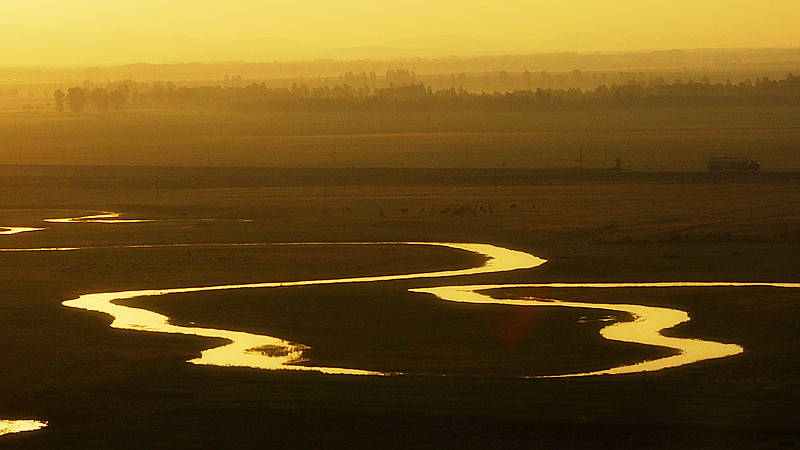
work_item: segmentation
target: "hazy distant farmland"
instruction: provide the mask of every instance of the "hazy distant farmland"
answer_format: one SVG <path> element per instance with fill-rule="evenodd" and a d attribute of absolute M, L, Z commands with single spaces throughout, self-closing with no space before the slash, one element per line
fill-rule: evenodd
<path fill-rule="evenodd" d="M 254 114 L 178 112 L 123 112 L 74 114 L 49 112 L 10 112 L 0 115 L 1 164 L 61 164 L 352 167 L 481 168 L 580 168 L 589 169 L 610 169 L 620 157 L 623 168 L 633 170 L 705 170 L 708 156 L 745 156 L 762 161 L 764 170 L 800 170 L 797 154 L 800 149 L 800 107 L 727 107 L 723 108 L 667 108 L 529 112 L 399 112 Z"/>

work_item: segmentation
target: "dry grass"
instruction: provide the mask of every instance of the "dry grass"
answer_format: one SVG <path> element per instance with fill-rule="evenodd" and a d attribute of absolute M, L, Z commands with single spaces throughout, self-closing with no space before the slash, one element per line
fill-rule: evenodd
<path fill-rule="evenodd" d="M 179 112 L 130 112 L 76 115 L 51 112 L 7 112 L 0 115 L 0 139 L 4 141 L 0 164 L 50 164 L 208 166 L 480 168 L 577 168 L 582 150 L 584 169 L 609 169 L 619 157 L 624 167 L 633 170 L 705 170 L 708 156 L 746 156 L 762 161 L 764 170 L 797 169 L 798 132 L 796 108 L 680 108 L 512 113 L 459 112 L 391 113 L 226 114 Z"/>
<path fill-rule="evenodd" d="M 657 350 L 610 343 L 596 337 L 597 324 L 576 323 L 587 312 L 448 304 L 405 290 L 439 281 L 424 281 L 179 295 L 133 301 L 175 316 L 175 320 L 272 334 L 311 346 L 311 363 L 376 369 L 456 374 L 450 377 L 332 377 L 191 366 L 183 362 L 211 344 L 207 340 L 109 329 L 107 317 L 63 308 L 59 302 L 85 292 L 319 277 L 455 267 L 476 262 L 463 254 L 442 249 L 332 247 L 316 250 L 197 247 L 130 250 L 108 249 L 60 253 L 0 253 L 3 287 L 0 297 L 0 342 L 0 359 L 8 370 L 0 371 L 0 414 L 51 419 L 52 429 L 7 441 L 28 448 L 131 447 L 145 445 L 172 447 L 257 446 L 278 435 L 277 446 L 313 446 L 321 439 L 332 445 L 432 446 L 485 445 L 558 447 L 729 446 L 743 442 L 771 446 L 797 438 L 797 335 L 798 293 L 774 289 L 720 290 L 587 290 L 540 292 L 544 296 L 578 300 L 646 303 L 688 309 L 694 320 L 670 333 L 742 343 L 744 355 L 651 374 L 572 380 L 519 380 L 510 376 L 591 368 L 659 354 Z M 351 171 L 327 185 L 318 181 L 337 171 L 226 170 L 142 168 L 87 169 L 5 167 L 0 190 L 3 199 L 0 226 L 40 226 L 42 217 L 70 215 L 88 209 L 119 211 L 128 216 L 171 220 L 122 225 L 52 224 L 47 232 L 3 236 L 3 247 L 177 243 L 410 240 L 489 242 L 531 252 L 551 261 L 534 270 L 467 278 L 468 282 L 719 280 L 796 281 L 800 223 L 795 180 L 786 174 L 693 174 L 685 178 L 668 174 L 514 173 L 514 184 L 493 183 L 493 171 L 476 172 L 472 183 L 459 182 L 453 171 L 432 171 L 424 179 L 412 171 Z M 162 174 L 160 192 L 149 183 Z"/>

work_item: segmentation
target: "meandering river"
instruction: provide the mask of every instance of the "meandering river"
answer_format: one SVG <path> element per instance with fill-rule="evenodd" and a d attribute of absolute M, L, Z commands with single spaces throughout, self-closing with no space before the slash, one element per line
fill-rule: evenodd
<path fill-rule="evenodd" d="M 276 337 L 226 330 L 198 327 L 187 327 L 171 324 L 169 317 L 141 308 L 118 305 L 114 301 L 139 297 L 219 290 L 267 288 L 451 277 L 528 269 L 544 264 L 546 260 L 527 253 L 488 244 L 432 242 L 332 242 L 325 243 L 230 244 L 234 246 L 408 245 L 445 247 L 479 254 L 487 258 L 481 266 L 454 270 L 357 277 L 280 282 L 276 281 L 258 283 L 96 293 L 90 293 L 62 302 L 64 306 L 109 314 L 113 317 L 112 327 L 152 332 L 175 333 L 226 339 L 229 343 L 203 351 L 200 357 L 188 361 L 194 364 L 249 367 L 261 369 L 317 371 L 332 374 L 367 375 L 390 375 L 386 373 L 354 368 L 303 366 L 305 345 Z M 415 293 L 434 295 L 444 301 L 480 304 L 494 304 L 530 307 L 563 307 L 600 309 L 626 312 L 633 317 L 633 321 L 617 322 L 613 320 L 599 331 L 605 339 L 671 348 L 679 351 L 676 355 L 589 372 L 535 376 L 540 378 L 606 375 L 653 371 L 741 353 L 744 349 L 737 344 L 664 336 L 660 332 L 689 320 L 689 313 L 680 310 L 631 304 L 574 302 L 537 298 L 504 298 L 490 295 L 494 290 L 512 288 L 621 288 L 728 287 L 767 286 L 781 288 L 800 288 L 800 283 L 680 282 L 660 282 L 656 283 L 566 283 L 463 285 L 410 289 Z M 77 251 L 92 248 L 148 248 L 193 246 L 194 244 L 169 244 L 102 247 L 8 248 L 0 251 L 28 252 L 39 251 Z M 115 212 L 77 218 L 49 219 L 51 223 L 131 223 L 145 220 L 119 219 Z M 26 421 L 0 421 L 0 434 L 36 429 L 46 426 L 46 422 Z M 4 227 L 0 230 L 34 231 L 40 229 Z M 224 246 L 228 244 L 209 244 L 209 246 Z"/>
<path fill-rule="evenodd" d="M 231 341 L 229 344 L 203 351 L 201 357 L 188 361 L 195 364 L 205 364 L 225 366 L 237 366 L 264 369 L 309 370 L 341 374 L 379 375 L 383 373 L 355 369 L 305 366 L 296 364 L 303 361 L 302 354 L 306 346 L 289 342 L 279 338 L 228 330 L 193 327 L 183 327 L 171 324 L 168 317 L 147 310 L 119 305 L 112 301 L 130 298 L 192 292 L 252 288 L 266 288 L 351 283 L 358 283 L 479 274 L 530 268 L 543 264 L 545 260 L 526 253 L 485 244 L 421 242 L 349 242 L 345 243 L 309 243 L 277 244 L 301 246 L 338 245 L 415 245 L 440 246 L 469 251 L 487 257 L 485 263 L 479 267 L 442 271 L 359 277 L 227 285 L 151 290 L 144 290 L 89 294 L 63 302 L 65 306 L 106 313 L 114 317 L 111 327 L 155 332 L 178 333 L 227 339 Z"/>
<path fill-rule="evenodd" d="M 685 287 L 688 283 L 554 283 L 552 284 L 516 284 L 494 285 L 450 286 L 416 289 L 410 291 L 433 294 L 442 300 L 467 303 L 508 305 L 532 307 L 567 307 L 619 311 L 629 313 L 635 320 L 627 322 L 616 322 L 601 329 L 600 333 L 604 338 L 615 341 L 635 343 L 672 348 L 680 352 L 676 355 L 597 371 L 554 375 L 537 376 L 537 378 L 570 377 L 619 374 L 652 371 L 693 363 L 698 361 L 736 355 L 743 351 L 742 346 L 695 339 L 679 338 L 663 336 L 660 331 L 671 328 L 690 319 L 685 311 L 673 309 L 640 305 L 579 302 L 570 302 L 553 299 L 529 298 L 504 298 L 492 297 L 487 291 L 512 288 L 606 288 Z M 711 287 L 731 284 L 713 283 L 690 283 L 696 287 Z"/>
<path fill-rule="evenodd" d="M 527 253 L 488 244 L 432 242 L 341 242 L 335 243 L 232 244 L 250 246 L 278 245 L 307 246 L 334 245 L 409 245 L 446 247 L 476 253 L 487 258 L 481 266 L 454 270 L 359 277 L 282 282 L 276 281 L 258 283 L 96 293 L 85 294 L 75 299 L 64 301 L 64 306 L 105 313 L 114 317 L 111 327 L 154 332 L 177 333 L 226 339 L 228 344 L 203 351 L 200 357 L 189 361 L 195 364 L 250 367 L 259 369 L 310 370 L 339 374 L 386 375 L 382 373 L 354 368 L 322 367 L 302 365 L 305 346 L 276 337 L 252 334 L 233 330 L 178 326 L 171 323 L 169 317 L 145 309 L 115 304 L 116 300 L 181 293 L 222 290 L 285 287 L 326 284 L 361 283 L 409 279 L 451 277 L 534 268 L 547 261 Z M 599 332 L 606 339 L 672 348 L 678 350 L 678 355 L 598 371 L 568 374 L 554 374 L 549 376 L 582 376 L 652 371 L 742 353 L 742 347 L 735 344 L 663 336 L 660 332 L 690 319 L 687 312 L 674 309 L 625 304 L 606 304 L 586 302 L 567 302 L 551 299 L 523 298 L 499 298 L 486 292 L 504 288 L 627 288 L 705 287 L 766 285 L 776 287 L 800 287 L 797 283 L 662 282 L 658 283 L 568 283 L 449 286 L 414 289 L 410 292 L 430 294 L 446 301 L 470 303 L 513 305 L 531 307 L 565 307 L 602 309 L 629 313 L 635 320 L 628 322 L 611 322 Z M 138 219 L 120 219 L 119 213 L 106 212 L 71 218 L 45 219 L 51 223 L 131 223 L 147 221 Z M 55 248 L 8 248 L 1 251 L 75 251 L 97 247 L 59 247 Z M 169 244 L 102 247 L 124 249 L 188 246 L 192 244 Z M 23 229 L 6 227 L 10 230 Z M 228 244 L 209 244 L 223 246 Z"/>

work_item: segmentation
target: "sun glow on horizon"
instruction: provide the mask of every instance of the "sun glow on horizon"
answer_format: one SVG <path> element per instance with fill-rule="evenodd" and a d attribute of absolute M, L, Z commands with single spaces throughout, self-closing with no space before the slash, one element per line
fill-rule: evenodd
<path fill-rule="evenodd" d="M 272 57 L 297 58 L 327 49 L 361 47 L 404 47 L 410 50 L 430 48 L 455 52 L 509 53 L 568 51 L 621 51 L 682 48 L 747 48 L 796 46 L 800 39 L 800 4 L 793 0 L 766 0 L 756 4 L 739 0 L 697 2 L 686 0 L 635 2 L 628 0 L 610 0 L 601 4 L 570 0 L 554 3 L 523 3 L 506 0 L 481 0 L 428 2 L 420 0 L 392 3 L 350 0 L 321 4 L 304 0 L 293 2 L 258 2 L 250 0 L 212 1 L 141 0 L 135 1 L 77 0 L 73 2 L 44 0 L 36 2 L 6 2 L 0 9 L 7 34 L 20 36 L 16 47 L 0 51 L 8 66 L 26 52 L 32 54 L 58 40 L 48 36 L 58 29 L 61 33 L 62 51 L 80 53 L 80 46 L 71 42 L 107 39 L 106 53 L 94 57 L 100 62 L 124 60 L 131 44 L 123 41 L 132 31 L 159 36 L 184 36 L 186 48 L 202 46 L 209 41 L 259 39 Z M 211 44 L 206 54 L 209 59 L 224 59 L 225 54 L 214 54 Z M 456 38 L 443 43 L 442 36 Z M 64 38 L 63 33 L 81 35 Z"/>

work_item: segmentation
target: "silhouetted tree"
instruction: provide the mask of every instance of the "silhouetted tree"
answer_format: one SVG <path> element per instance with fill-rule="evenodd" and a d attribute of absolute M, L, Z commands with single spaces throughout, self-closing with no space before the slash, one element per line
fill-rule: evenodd
<path fill-rule="evenodd" d="M 111 108 L 111 103 L 107 89 L 93 89 L 89 94 L 89 101 L 93 108 L 99 111 L 107 111 Z"/>
<path fill-rule="evenodd" d="M 119 88 L 109 93 L 109 99 L 110 105 L 113 109 L 117 111 L 121 109 L 125 104 L 128 100 L 127 95 L 128 94 L 127 89 Z"/>
<path fill-rule="evenodd" d="M 512 91 L 471 92 L 460 86 L 456 89 L 453 82 L 467 81 L 465 74 L 451 75 L 449 88 L 437 90 L 415 83 L 390 84 L 384 88 L 370 88 L 370 76 L 363 72 L 358 75 L 347 72 L 340 80 L 351 79 L 358 84 L 324 85 L 310 88 L 297 82 L 291 87 L 269 88 L 263 83 L 239 87 L 204 86 L 196 87 L 179 87 L 166 83 L 138 86 L 132 82 L 126 82 L 110 92 L 101 89 L 73 88 L 68 91 L 65 102 L 71 111 L 81 111 L 88 100 L 98 110 L 127 107 L 208 110 L 212 109 L 245 112 L 392 110 L 472 109 L 481 110 L 560 110 L 590 108 L 625 108 L 681 106 L 800 105 L 800 78 L 789 74 L 785 80 L 772 80 L 765 77 L 736 84 L 676 80 L 670 85 L 662 78 L 632 78 L 624 84 L 599 85 L 591 91 L 578 88 L 516 89 Z M 405 70 L 391 70 L 386 72 L 389 78 L 411 80 L 414 74 Z M 535 83 L 548 74 L 524 72 L 521 79 Z M 569 73 L 561 81 L 569 83 Z"/>
<path fill-rule="evenodd" d="M 526 70 L 522 73 L 522 79 L 525 86 L 528 87 L 532 84 L 532 74 L 530 71 Z"/>
<path fill-rule="evenodd" d="M 65 97 L 66 103 L 70 110 L 74 112 L 82 112 L 85 108 L 87 101 L 85 93 L 83 89 L 79 87 L 74 87 L 69 89 Z"/>
<path fill-rule="evenodd" d="M 65 95 L 60 89 L 55 91 L 53 96 L 54 100 L 55 108 L 58 112 L 63 112 L 64 108 L 65 99 Z"/>
<path fill-rule="evenodd" d="M 510 87 L 512 85 L 513 81 L 512 77 L 511 76 L 507 71 L 503 70 L 498 73 L 498 80 L 501 87 L 506 88 Z"/>

